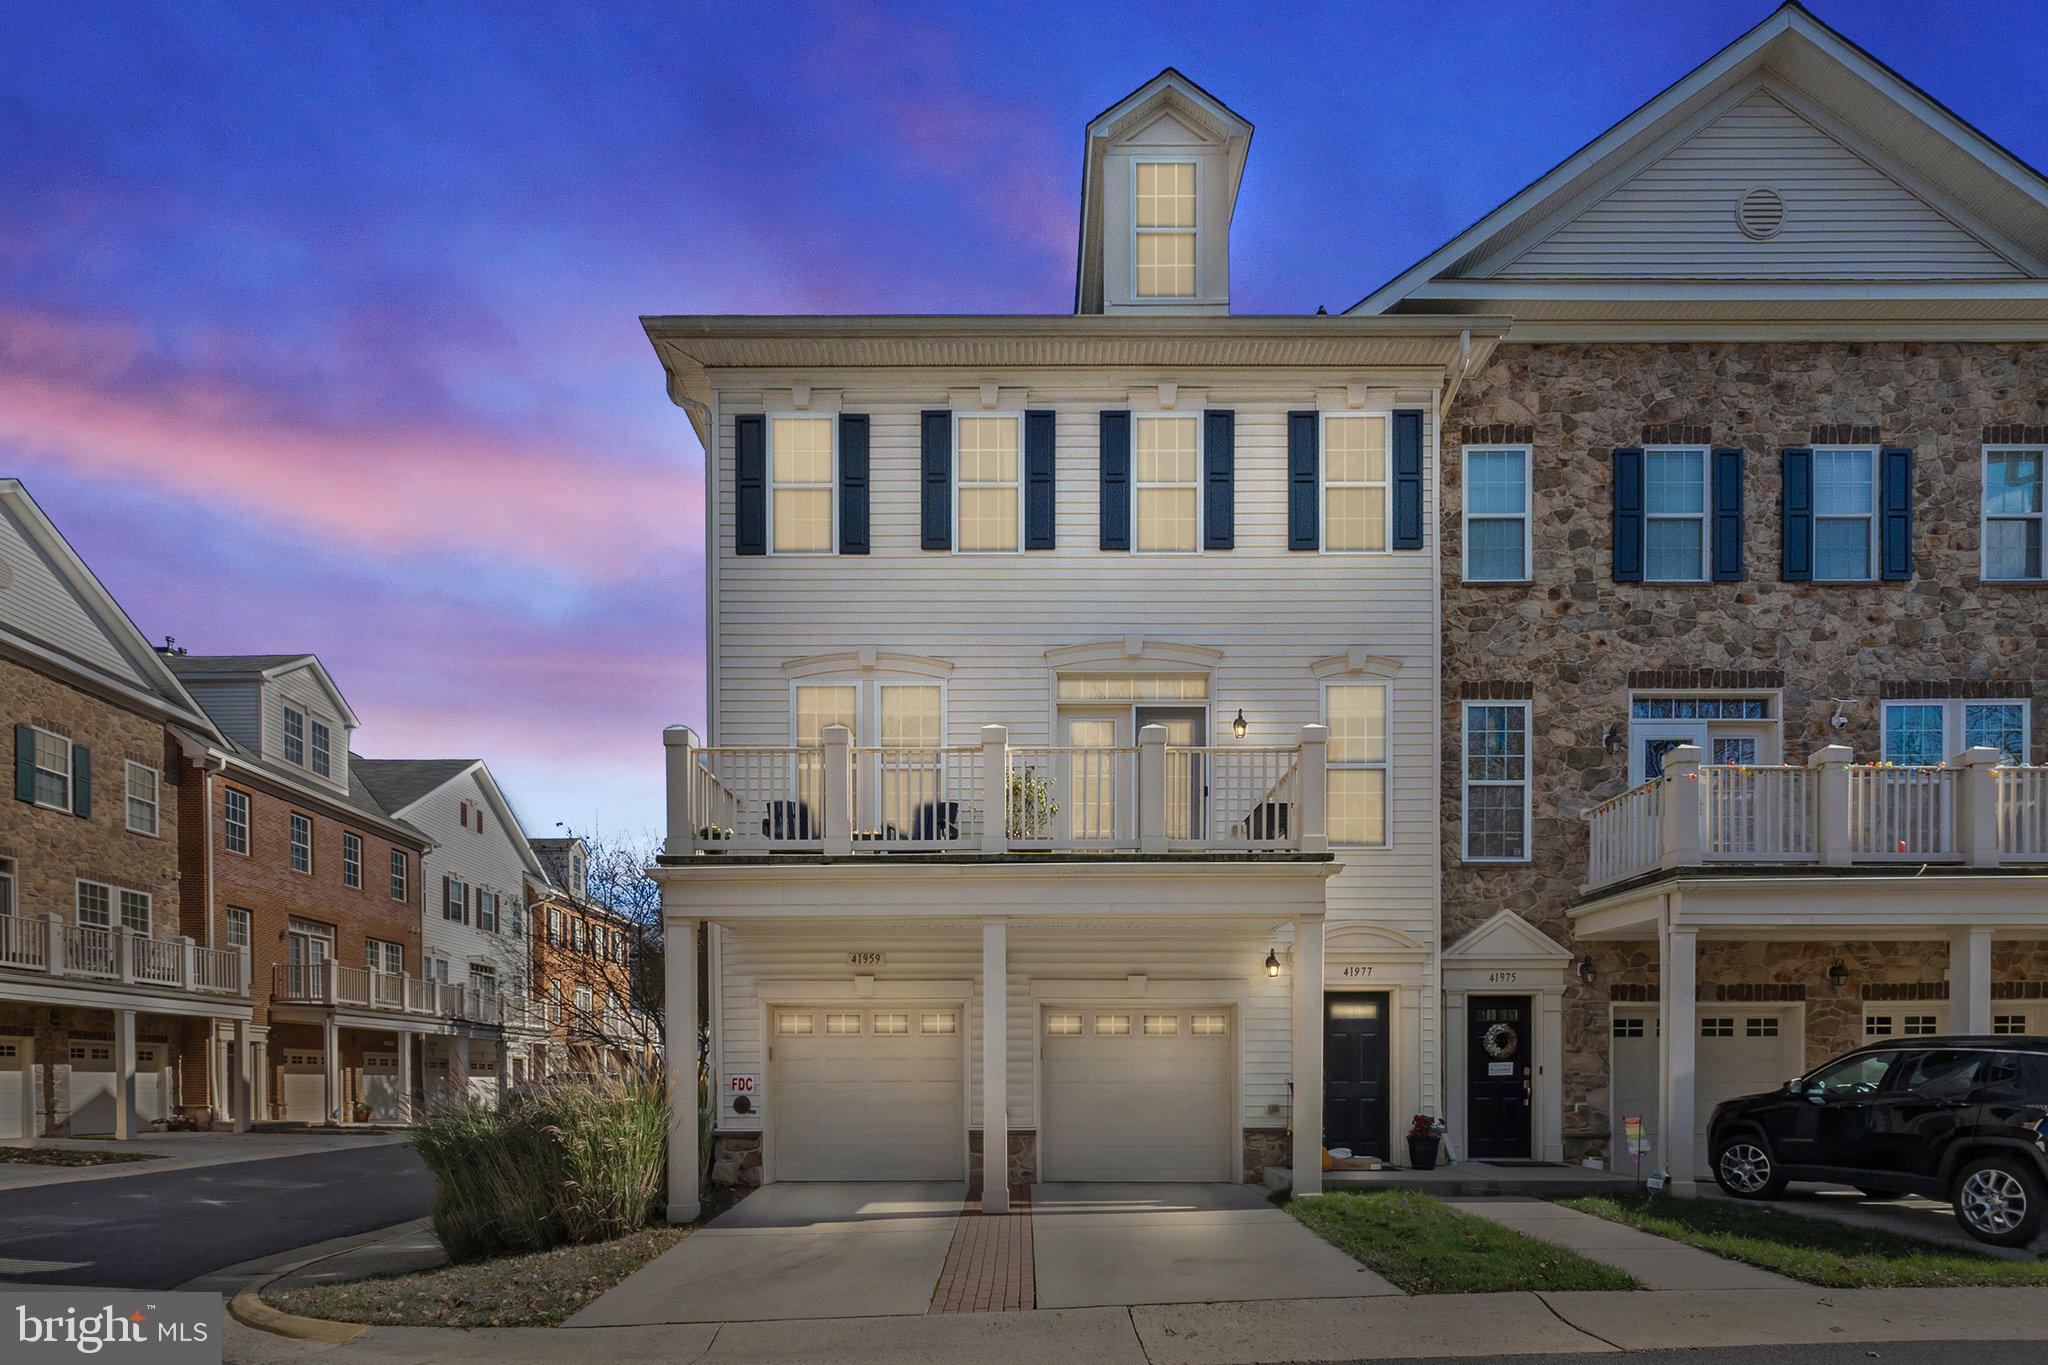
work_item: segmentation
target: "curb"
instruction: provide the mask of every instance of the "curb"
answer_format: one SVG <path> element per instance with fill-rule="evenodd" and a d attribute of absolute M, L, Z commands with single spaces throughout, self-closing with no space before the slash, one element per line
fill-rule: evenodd
<path fill-rule="evenodd" d="M 292 1272 L 289 1268 L 262 1277 L 236 1293 L 228 1300 L 228 1311 L 238 1321 L 249 1327 L 289 1339 L 339 1344 L 354 1340 L 371 1329 L 367 1324 L 349 1323 L 299 1316 L 273 1308 L 261 1300 L 260 1291 L 274 1281 Z"/>

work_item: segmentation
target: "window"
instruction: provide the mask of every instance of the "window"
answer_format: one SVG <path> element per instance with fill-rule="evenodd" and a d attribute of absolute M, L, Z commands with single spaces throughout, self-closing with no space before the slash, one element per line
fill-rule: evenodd
<path fill-rule="evenodd" d="M 227 907 L 225 924 L 226 944 L 229 948 L 245 948 L 250 946 L 252 941 L 252 912 L 245 908 Z"/>
<path fill-rule="evenodd" d="M 229 852 L 244 855 L 250 854 L 250 801 L 245 792 L 230 787 L 224 789 L 224 820 L 225 846 Z"/>
<path fill-rule="evenodd" d="M 1325 687 L 1325 719 L 1330 731 L 1328 754 L 1328 839 L 1333 844 L 1384 846 L 1387 841 L 1386 799 L 1388 787 L 1386 685 L 1344 683 Z"/>
<path fill-rule="evenodd" d="M 1177 1035 L 1179 1031 L 1179 1019 L 1177 1015 L 1167 1014 L 1147 1014 L 1143 1016 L 1142 1031 L 1144 1036 L 1162 1036 Z"/>
<path fill-rule="evenodd" d="M 443 910 L 444 920 L 467 923 L 468 917 L 468 885 L 464 882 L 450 878 L 445 881 L 444 905 Z"/>
<path fill-rule="evenodd" d="M 345 886 L 360 889 L 363 885 L 362 862 L 362 840 L 358 834 L 344 832 L 342 840 L 343 862 L 343 875 Z"/>
<path fill-rule="evenodd" d="M 1095 1034 L 1109 1036 L 1125 1036 L 1131 1033 L 1131 1017 L 1127 1014 L 1100 1014 L 1095 1019 Z"/>
<path fill-rule="evenodd" d="M 572 950 L 579 952 L 586 951 L 587 933 L 587 927 L 586 922 L 579 918 L 570 920 L 570 939 Z"/>
<path fill-rule="evenodd" d="M 1695 448 L 1649 448 L 1644 455 L 1645 504 L 1645 581 L 1696 582 L 1706 579 L 1705 488 L 1706 450 Z"/>
<path fill-rule="evenodd" d="M 2044 576 L 2044 462 L 2048 462 L 2048 448 L 1989 448 L 1985 450 L 1981 575 L 1988 580 L 2041 580 Z"/>
<path fill-rule="evenodd" d="M 1525 861 L 1529 858 L 1530 790 L 1528 755 L 1530 704 L 1526 702 L 1478 703 L 1465 703 L 1464 857 L 1468 861 Z"/>
<path fill-rule="evenodd" d="M 1388 548 L 1389 496 L 1388 416 L 1384 415 L 1345 415 L 1325 415 L 1322 420 L 1322 549 L 1332 552 L 1380 552 Z"/>
<path fill-rule="evenodd" d="M 920 1017 L 920 1033 L 928 1035 L 951 1035 L 957 1032 L 957 1016 L 950 1011 L 923 1012 Z"/>
<path fill-rule="evenodd" d="M 963 552 L 1013 552 L 1022 548 L 1022 524 L 1020 419 L 1014 416 L 960 416 L 956 418 L 955 450 L 957 548 Z"/>
<path fill-rule="evenodd" d="M 2025 699 L 1890 701 L 1883 703 L 1883 758 L 1888 763 L 1931 767 L 1968 748 L 1981 746 L 1999 749 L 2006 765 L 2025 766 L 2029 749 L 2030 703 Z"/>
<path fill-rule="evenodd" d="M 1611 1022 L 1611 1036 L 1618 1039 L 1639 1039 L 1645 1037 L 1645 1018 L 1615 1016 Z"/>
<path fill-rule="evenodd" d="M 1464 481 L 1464 580 L 1471 582 L 1507 582 L 1528 580 L 1531 572 L 1529 521 L 1531 449 L 1525 447 L 1466 449 L 1463 455 Z"/>
<path fill-rule="evenodd" d="M 1046 1018 L 1046 1033 L 1050 1036 L 1079 1036 L 1082 1032 L 1082 1015 L 1078 1013 L 1047 1013 Z"/>
<path fill-rule="evenodd" d="M 1933 1036 L 1938 1030 L 1935 1015 L 1908 1015 L 1903 1017 L 1901 1032 L 1904 1036 Z"/>
<path fill-rule="evenodd" d="M 523 936 L 526 927 L 524 902 L 517 896 L 508 901 L 501 901 L 498 908 L 502 917 L 503 931 L 509 935 Z"/>
<path fill-rule="evenodd" d="M 72 778 L 72 743 L 69 739 L 35 728 L 31 733 L 33 741 L 34 798 L 37 805 L 68 812 L 73 811 Z"/>
<path fill-rule="evenodd" d="M 310 874 L 313 869 L 312 834 L 312 820 L 306 816 L 295 812 L 290 815 L 290 867 L 297 872 Z"/>
<path fill-rule="evenodd" d="M 1812 576 L 1815 580 L 1866 581 L 1873 578 L 1876 555 L 1877 450 L 1866 448 L 1822 448 L 1813 450 L 1813 515 Z"/>
<path fill-rule="evenodd" d="M 126 765 L 126 826 L 131 831 L 152 836 L 159 833 L 160 775 L 157 769 L 130 760 Z"/>
<path fill-rule="evenodd" d="M 499 924 L 498 910 L 499 902 L 498 892 L 480 887 L 476 891 L 475 899 L 478 929 L 487 932 L 496 932 Z"/>
<path fill-rule="evenodd" d="M 495 970 L 489 966 L 472 963 L 469 969 L 470 982 L 474 989 L 484 994 L 497 994 L 497 980 Z"/>
<path fill-rule="evenodd" d="M 450 980 L 450 963 L 446 958 L 434 957 L 428 959 L 427 970 L 429 977 L 442 984 L 448 984 Z"/>
<path fill-rule="evenodd" d="M 1200 425 L 1196 417 L 1141 415 L 1135 419 L 1134 501 L 1136 524 L 1135 549 L 1140 552 L 1187 553 L 1199 550 L 1200 444 Z"/>
<path fill-rule="evenodd" d="M 1703 1038 L 1731 1038 L 1735 1036 L 1735 1026 L 1734 1019 L 1730 1017 L 1702 1017 L 1699 1022 L 1699 1036 Z"/>
<path fill-rule="evenodd" d="M 1710 763 L 1720 766 L 1756 766 L 1758 759 L 1758 739 L 1754 736 L 1711 736 L 1711 748 Z"/>
<path fill-rule="evenodd" d="M 1864 1023 L 1864 1033 L 1866 1037 L 1889 1037 L 1895 1033 L 1895 1021 L 1890 1015 L 1866 1015 Z"/>
<path fill-rule="evenodd" d="M 404 948 L 402 944 L 370 938 L 366 942 L 366 965 L 369 971 L 394 975 L 403 975 Z"/>
<path fill-rule="evenodd" d="M 1943 1051 L 1908 1054 L 1900 1067 L 1900 1077 L 1893 1087 L 1898 1092 L 1910 1092 L 1919 1098 L 1960 1100 L 1976 1083 L 1980 1066 L 1989 1059 L 1974 1051 Z"/>
<path fill-rule="evenodd" d="M 1807 1079 L 1805 1093 L 1861 1096 L 1877 1092 L 1897 1053 L 1893 1052 L 1879 1052 L 1848 1058 L 1823 1068 Z"/>
<path fill-rule="evenodd" d="M 829 417 L 777 417 L 768 422 L 770 487 L 769 510 L 771 547 L 776 554 L 829 554 L 834 550 L 836 525 L 835 462 L 833 447 L 835 420 Z"/>
<path fill-rule="evenodd" d="M 935 752 L 944 744 L 943 689 L 937 684 L 880 683 L 877 688 L 882 747 L 916 752 L 877 759 L 881 766 L 879 790 L 882 807 L 875 815 L 882 824 L 915 839 L 935 836 L 942 819 L 934 814 L 932 803 L 940 799 L 943 758 Z"/>
<path fill-rule="evenodd" d="M 305 763 L 305 713 L 287 704 L 283 709 L 283 744 L 285 761 L 302 767 Z"/>
<path fill-rule="evenodd" d="M 1221 1013 L 1197 1013 L 1190 1016 L 1190 1035 L 1201 1037 L 1215 1037 L 1226 1036 L 1228 1032 L 1228 1015 Z"/>
<path fill-rule="evenodd" d="M 323 778 L 332 778 L 331 736 L 330 727 L 317 719 L 311 721 L 311 766 L 314 773 Z"/>
<path fill-rule="evenodd" d="M 119 902 L 123 927 L 131 932 L 147 936 L 152 931 L 151 914 L 152 897 L 144 892 L 122 889 L 119 893 Z"/>
<path fill-rule="evenodd" d="M 825 1033 L 829 1036 L 853 1036 L 861 1033 L 861 1016 L 856 1012 L 828 1012 L 825 1016 Z"/>
<path fill-rule="evenodd" d="M 404 902 L 409 899 L 409 866 L 407 854 L 402 850 L 392 849 L 389 856 L 390 872 L 390 895 L 393 900 Z"/>
<path fill-rule="evenodd" d="M 2024 1014 L 2000 1014 L 1994 1016 L 1992 1023 L 1992 1034 L 2001 1036 L 2024 1035 L 2028 1032 L 2028 1019 Z"/>
<path fill-rule="evenodd" d="M 1750 1038 L 1779 1038 L 1779 1019 L 1773 1016 L 1746 1018 L 1744 1036 Z"/>
<path fill-rule="evenodd" d="M 103 929 L 112 928 L 112 887 L 99 883 L 79 881 L 76 888 L 76 910 L 77 922 L 83 926 Z"/>
<path fill-rule="evenodd" d="M 1141 299 L 1190 299 L 1197 294 L 1197 167 L 1195 162 L 1169 161 L 1139 161 L 1134 163 L 1134 244 L 1135 296 Z"/>
<path fill-rule="evenodd" d="M 872 1017 L 872 1031 L 875 1035 L 888 1036 L 908 1035 L 909 1031 L 909 1015 L 903 1012 L 876 1012 Z M 618 996 L 614 993 L 609 996 L 611 1009 L 615 1013 L 622 1013 Z"/>

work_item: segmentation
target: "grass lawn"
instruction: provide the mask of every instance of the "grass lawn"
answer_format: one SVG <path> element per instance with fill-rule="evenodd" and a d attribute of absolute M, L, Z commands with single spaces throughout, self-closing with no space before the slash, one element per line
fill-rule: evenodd
<path fill-rule="evenodd" d="M 1406 1292 L 1417 1294 L 1560 1290 L 1635 1290 L 1642 1286 L 1627 1273 L 1472 1215 L 1460 1213 L 1432 1196 L 1408 1189 L 1367 1192 L 1329 1192 L 1315 1199 L 1289 1200 L 1287 1210 L 1306 1226 Z"/>
<path fill-rule="evenodd" d="M 1599 1196 L 1558 1200 L 1560 1204 L 1813 1284 L 1833 1287 L 2048 1286 L 2048 1262 L 2005 1260 L 1877 1229 L 1850 1226 L 1726 1200 Z"/>
<path fill-rule="evenodd" d="M 160 1159 L 157 1154 L 141 1153 L 86 1151 L 57 1148 L 0 1146 L 0 1162 L 65 1167 L 82 1167 Z"/>

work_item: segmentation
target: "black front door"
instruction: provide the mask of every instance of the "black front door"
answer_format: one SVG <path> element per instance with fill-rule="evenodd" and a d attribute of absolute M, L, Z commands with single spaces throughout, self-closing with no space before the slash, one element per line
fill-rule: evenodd
<path fill-rule="evenodd" d="M 1327 1148 L 1348 1148 L 1354 1156 L 1374 1156 L 1390 1160 L 1389 997 L 1386 993 L 1333 993 L 1326 995 L 1324 1078 L 1324 1141 Z"/>
<path fill-rule="evenodd" d="M 1531 1157 L 1531 1097 L 1533 1078 L 1533 1040 L 1528 996 L 1474 996 L 1468 1000 L 1468 1126 L 1467 1143 L 1472 1159 Z"/>

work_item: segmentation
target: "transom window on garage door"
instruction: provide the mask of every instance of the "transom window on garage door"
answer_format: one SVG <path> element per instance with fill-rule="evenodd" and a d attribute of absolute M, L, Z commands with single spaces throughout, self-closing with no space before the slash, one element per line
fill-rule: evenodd
<path fill-rule="evenodd" d="M 907 1036 L 913 1032 L 913 1018 L 916 1024 L 915 1032 L 924 1035 L 952 1035 L 958 1032 L 958 1013 L 951 1011 L 781 1009 L 776 1012 L 775 1033 L 781 1036 Z"/>
<path fill-rule="evenodd" d="M 1934 1036 L 1938 1031 L 1937 1016 L 1930 1014 L 1868 1014 L 1865 1018 L 1865 1037 L 1918 1036 Z"/>
<path fill-rule="evenodd" d="M 1182 1019 L 1186 1020 L 1186 1034 L 1198 1037 L 1227 1037 L 1229 1030 L 1228 1013 L 1223 1011 L 1198 1011 L 1182 1015 L 1178 1013 L 1145 1013 L 1140 1016 L 1140 1036 L 1178 1036 L 1182 1031 Z M 1083 1036 L 1089 1017 L 1080 1011 L 1049 1011 L 1045 1016 L 1045 1033 L 1053 1037 Z M 1132 1034 L 1132 1014 L 1118 1012 L 1095 1014 L 1092 1031 L 1097 1036 L 1128 1036 Z"/>

